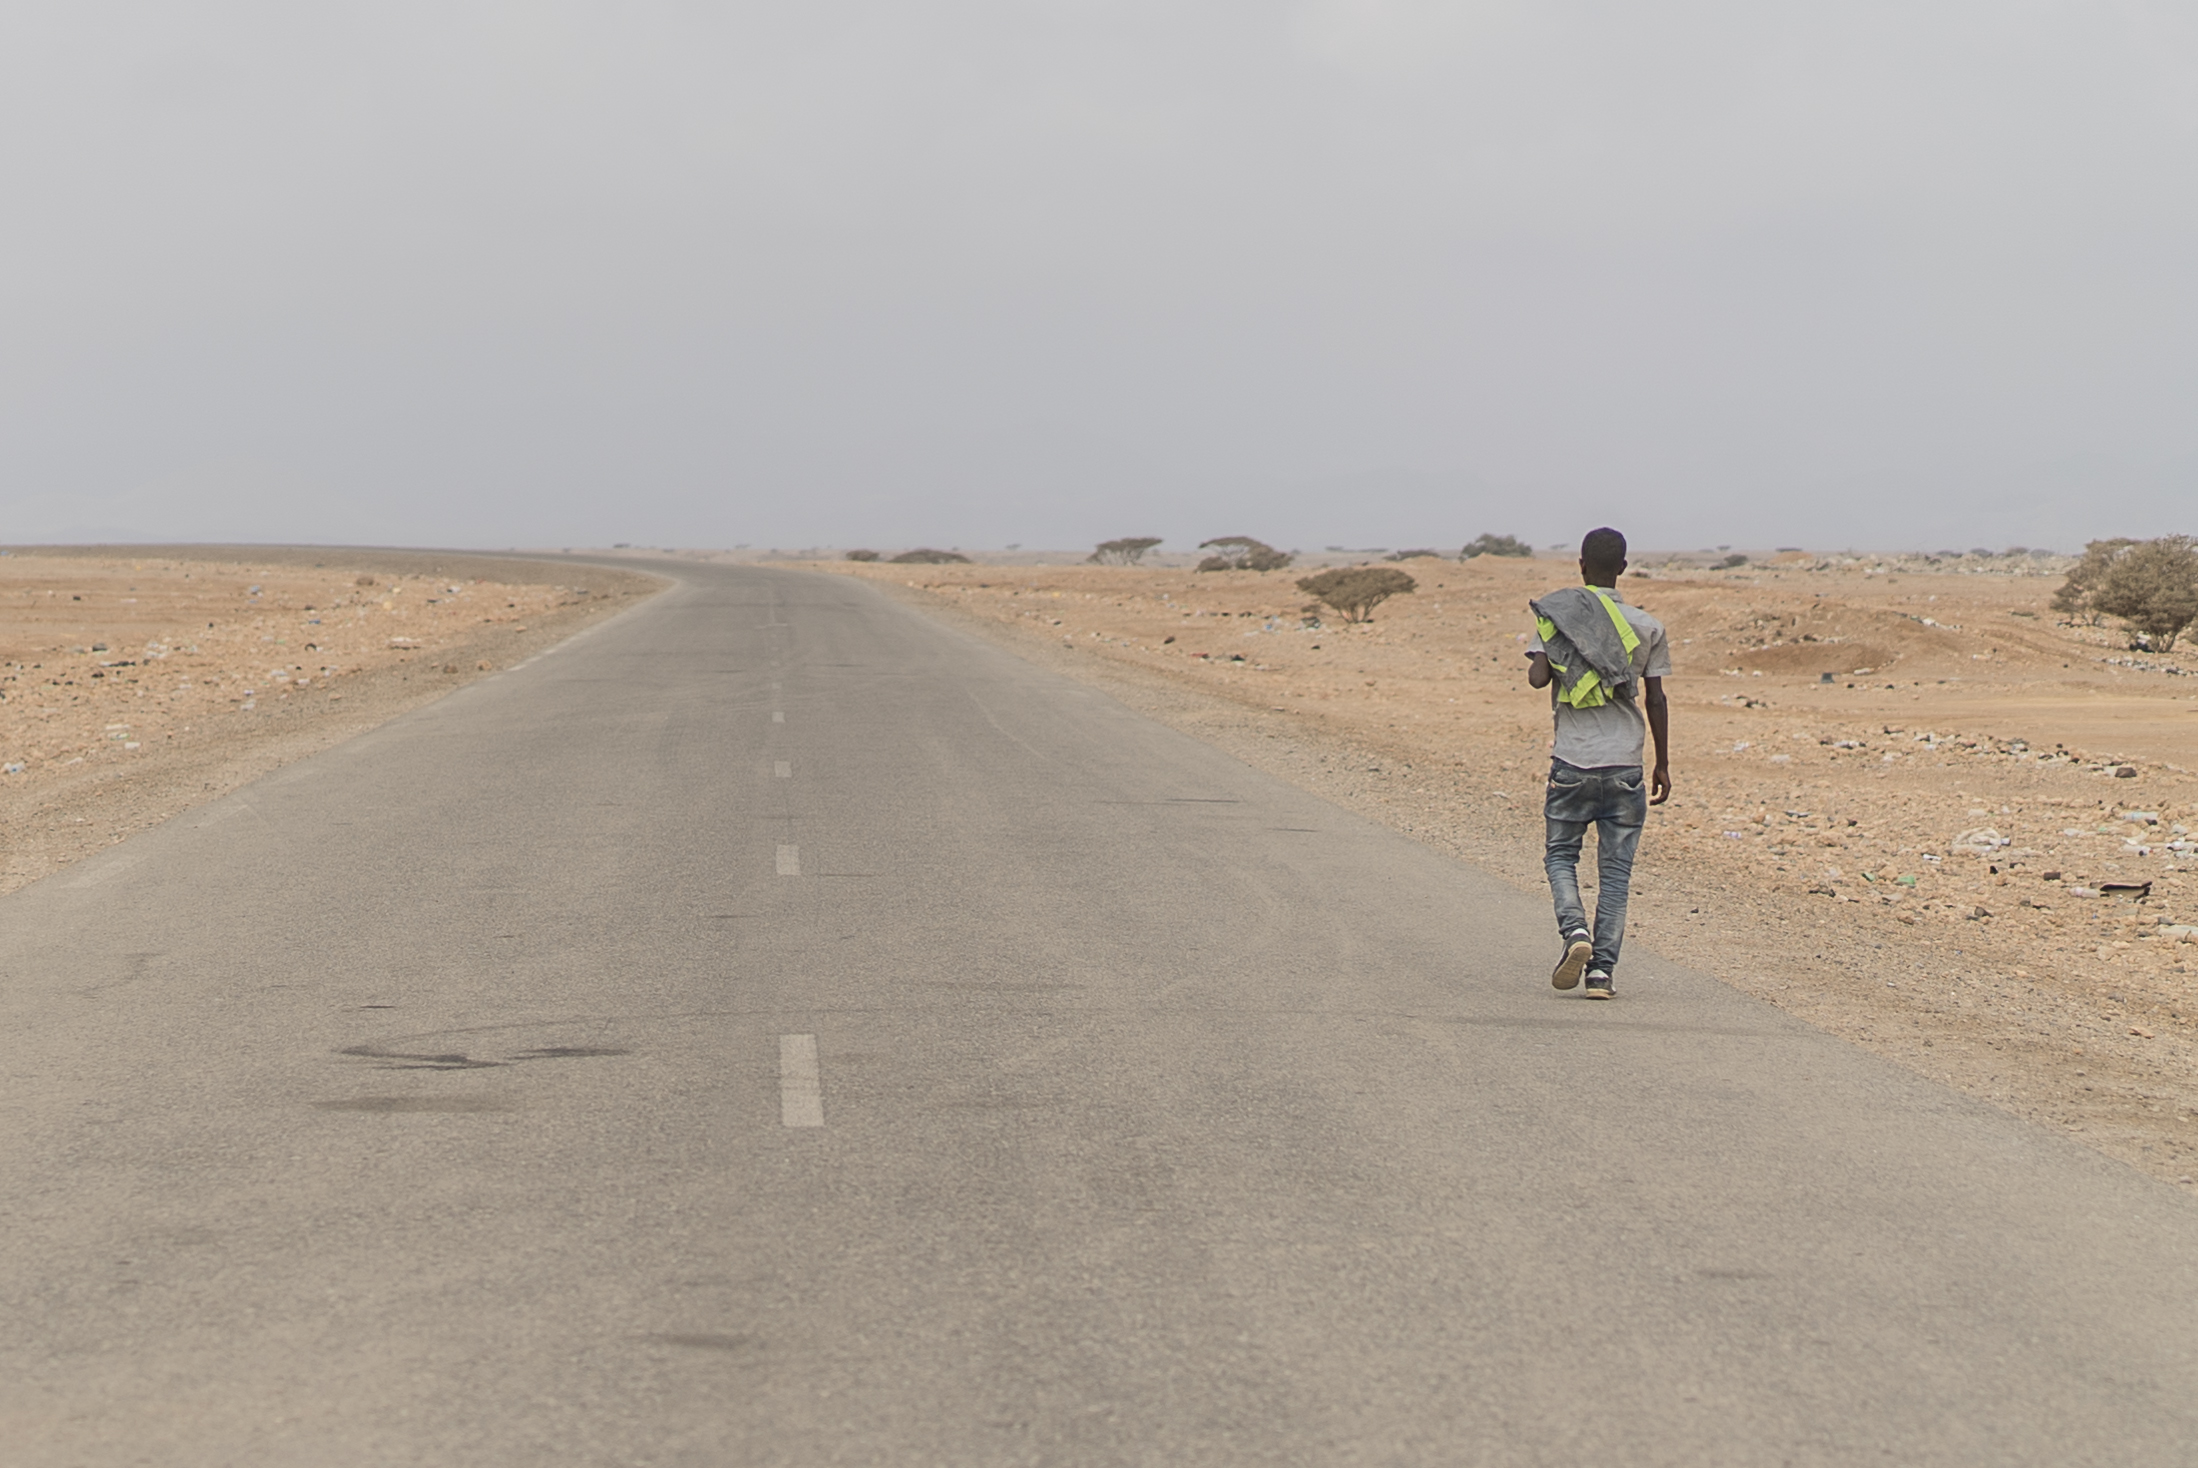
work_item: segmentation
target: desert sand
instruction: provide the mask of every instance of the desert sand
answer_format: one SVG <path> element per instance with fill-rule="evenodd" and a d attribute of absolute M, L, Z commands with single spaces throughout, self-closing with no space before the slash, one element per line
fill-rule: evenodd
<path fill-rule="evenodd" d="M 1916 1070 L 2189 1187 L 2198 1163 L 2198 931 L 2198 878 L 2185 827 L 2198 827 L 2198 686 L 2176 658 L 2134 654 L 2113 629 L 2068 623 L 2048 610 L 2056 566 L 2046 561 L 1821 558 L 1800 553 L 1733 571 L 1653 564 L 1621 586 L 1671 631 L 1674 798 L 1651 814 L 1630 914 L 1638 940 Z M 1527 598 L 1573 578 L 1565 561 L 1489 558 L 1406 561 L 1419 586 L 1351 626 L 1297 590 L 1298 570 L 1261 574 L 1066 566 L 819 566 L 873 580 L 1393 827 L 1542 891 L 1539 798 L 1551 720 L 1546 696 L 1524 685 Z M 1655 1003 L 1620 972 L 1621 1001 Z"/>
<path fill-rule="evenodd" d="M 538 562 L 424 553 L 193 548 L 179 551 L 19 550 L 0 556 L 0 818 L 8 835 L 0 891 L 11 891 L 145 827 L 541 650 L 663 584 L 641 574 Z"/>

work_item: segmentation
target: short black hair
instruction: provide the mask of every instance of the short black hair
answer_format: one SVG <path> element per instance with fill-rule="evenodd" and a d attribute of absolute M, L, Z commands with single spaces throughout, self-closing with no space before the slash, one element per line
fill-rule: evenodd
<path fill-rule="evenodd" d="M 1590 530 L 1580 540 L 1580 562 L 1602 571 L 1615 571 L 1627 562 L 1627 539 L 1607 525 L 1600 530 Z"/>
<path fill-rule="evenodd" d="M 1625 536 L 1615 528 L 1603 527 L 1590 531 L 1581 542 L 1580 559 L 1584 565 L 1598 569 L 1613 570 L 1621 568 L 1626 564 L 1628 546 Z"/>

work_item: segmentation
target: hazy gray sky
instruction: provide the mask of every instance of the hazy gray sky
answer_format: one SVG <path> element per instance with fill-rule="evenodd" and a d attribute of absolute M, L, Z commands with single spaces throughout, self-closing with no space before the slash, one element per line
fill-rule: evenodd
<path fill-rule="evenodd" d="M 0 540 L 95 534 L 467 544 L 1084 545 L 1107 535 L 1252 533 L 1284 545 L 1448 545 L 1488 529 L 1550 542 L 1614 520 L 1645 545 L 2071 546 L 2092 535 L 2198 529 L 2198 6 L 2090 0 L 1430 4 L 1376 0 L 843 3 L 15 3 L 0 9 Z"/>

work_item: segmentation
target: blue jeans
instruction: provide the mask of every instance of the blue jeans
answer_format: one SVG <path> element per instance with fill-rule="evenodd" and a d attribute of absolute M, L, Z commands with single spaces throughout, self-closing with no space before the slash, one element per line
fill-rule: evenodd
<path fill-rule="evenodd" d="M 1631 871 L 1648 809 L 1643 769 L 1638 766 L 1583 769 L 1553 760 L 1545 801 L 1546 844 L 1545 862 L 1561 938 L 1589 928 L 1576 874 L 1583 841 L 1590 824 L 1598 828 L 1597 861 L 1599 892 L 1592 934 L 1594 954 L 1590 970 L 1614 975 L 1622 947 Z"/>

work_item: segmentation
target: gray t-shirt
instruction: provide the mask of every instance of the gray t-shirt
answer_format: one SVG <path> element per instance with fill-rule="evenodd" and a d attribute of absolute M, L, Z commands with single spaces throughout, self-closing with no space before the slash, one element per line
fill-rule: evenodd
<path fill-rule="evenodd" d="M 1633 701 L 1609 700 L 1597 708 L 1577 709 L 1556 701 L 1553 757 L 1581 769 L 1642 766 L 1647 729 L 1640 703 L 1642 691 L 1637 683 Z M 1630 659 L 1636 678 L 1669 676 L 1671 669 L 1667 638 L 1662 624 L 1643 610 L 1626 604 L 1618 592 L 1606 592 L 1619 606 L 1640 641 Z M 1530 633 L 1529 653 L 1544 650 L 1538 633 Z"/>

